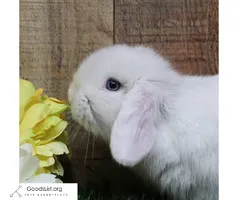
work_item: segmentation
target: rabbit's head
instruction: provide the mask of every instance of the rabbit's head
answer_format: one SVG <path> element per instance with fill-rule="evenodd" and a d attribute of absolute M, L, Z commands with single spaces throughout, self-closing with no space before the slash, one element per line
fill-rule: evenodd
<path fill-rule="evenodd" d="M 100 134 L 110 145 L 112 155 L 116 161 L 127 166 L 133 166 L 143 159 L 150 151 L 156 138 L 156 129 L 161 124 L 161 120 L 166 120 L 168 107 L 167 105 L 168 99 L 178 79 L 179 75 L 171 69 L 168 63 L 151 49 L 140 46 L 132 47 L 125 45 L 116 45 L 114 46 L 105 48 L 98 50 L 90 55 L 80 66 L 75 74 L 69 89 L 69 97 L 73 118 L 87 129 L 96 134 Z"/>

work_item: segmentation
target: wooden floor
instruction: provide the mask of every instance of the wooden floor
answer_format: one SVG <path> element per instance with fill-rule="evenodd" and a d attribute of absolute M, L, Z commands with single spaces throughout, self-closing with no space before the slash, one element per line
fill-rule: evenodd
<path fill-rule="evenodd" d="M 38 87 L 44 87 L 46 94 L 63 99 L 67 99 L 67 90 L 72 75 L 81 61 L 95 49 L 116 43 L 143 44 L 154 48 L 171 61 L 174 67 L 182 73 L 191 74 L 218 74 L 218 0 L 212 0 L 100 0 L 93 0 L 89 1 L 81 0 L 20 0 L 20 78 L 30 79 Z M 77 132 L 76 138 L 71 137 L 73 141 L 72 145 L 73 153 L 67 174 L 72 176 L 70 181 L 77 181 L 80 187 L 94 187 L 108 191 L 134 191 L 142 187 L 142 183 L 127 170 L 120 167 L 112 161 L 107 147 L 99 140 L 83 132 L 75 123 L 70 122 L 69 131 L 72 135 Z"/>

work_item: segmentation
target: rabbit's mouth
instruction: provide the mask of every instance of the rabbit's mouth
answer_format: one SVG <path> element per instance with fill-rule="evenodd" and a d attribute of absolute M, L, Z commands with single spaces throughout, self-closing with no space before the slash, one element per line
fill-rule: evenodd
<path fill-rule="evenodd" d="M 91 105 L 90 103 L 89 106 L 94 120 L 93 124 L 94 122 L 95 131 L 94 133 L 101 136 L 103 140 L 104 139 L 107 142 L 111 141 L 110 140 L 110 138 L 111 128 L 104 123 L 101 117 L 102 116 L 98 114 Z"/>
<path fill-rule="evenodd" d="M 87 131 L 94 133 L 94 134 L 99 132 L 99 128 L 98 127 L 95 119 L 92 113 L 92 110 L 88 100 L 84 95 L 82 95 L 72 101 L 71 104 L 71 108 L 72 118 L 81 126 Z"/>

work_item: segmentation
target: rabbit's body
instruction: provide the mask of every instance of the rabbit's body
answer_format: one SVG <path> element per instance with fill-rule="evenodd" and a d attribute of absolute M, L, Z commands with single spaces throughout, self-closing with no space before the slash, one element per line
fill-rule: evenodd
<path fill-rule="evenodd" d="M 165 191 L 176 199 L 189 200 L 218 200 L 218 76 L 184 76 L 172 70 L 168 63 L 150 49 L 141 47 L 130 47 L 123 45 L 118 45 L 98 51 L 90 56 L 81 66 L 75 75 L 69 90 L 69 99 L 71 104 L 73 117 L 86 128 L 90 127 L 95 134 L 99 133 L 109 144 L 113 158 L 120 164 L 131 167 L 142 177 L 153 184 L 161 191 Z M 108 83 L 111 77 L 118 81 L 112 81 L 109 88 Z M 116 89 L 116 85 L 119 80 L 120 87 Z"/>
<path fill-rule="evenodd" d="M 174 196 L 174 199 L 193 200 L 214 200 L 218 199 L 218 100 L 218 76 L 212 76 L 208 77 L 184 77 L 182 81 L 177 89 L 173 104 L 171 107 L 172 112 L 168 113 L 168 117 L 166 121 L 162 123 L 158 128 L 158 135 L 154 146 L 149 154 L 136 168 L 137 172 L 147 180 L 151 182 L 160 189 L 165 190 Z"/>

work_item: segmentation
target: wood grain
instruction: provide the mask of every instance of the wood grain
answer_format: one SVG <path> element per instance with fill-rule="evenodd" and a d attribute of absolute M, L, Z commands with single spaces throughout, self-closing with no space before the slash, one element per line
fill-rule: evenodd
<path fill-rule="evenodd" d="M 152 47 L 160 52 L 164 56 L 173 63 L 173 66 L 178 70 L 184 73 L 191 74 L 218 74 L 218 0 L 115 0 L 115 43 L 141 44 Z"/>
<path fill-rule="evenodd" d="M 48 0 L 20 0 L 20 67 L 21 77 L 32 80 L 35 85 L 39 87 L 43 87 L 47 94 L 66 99 L 66 92 L 69 84 L 70 78 L 80 62 L 92 51 L 103 46 L 112 44 L 113 32 L 113 11 L 112 0 L 104 0 L 100 1 L 96 0 L 91 1 L 75 0 L 56 0 L 52 1 Z"/>

